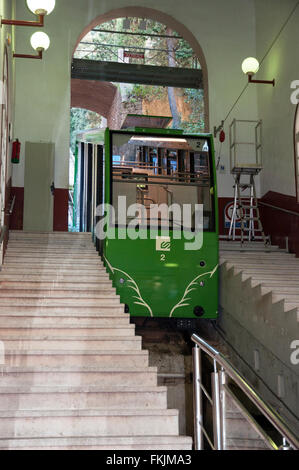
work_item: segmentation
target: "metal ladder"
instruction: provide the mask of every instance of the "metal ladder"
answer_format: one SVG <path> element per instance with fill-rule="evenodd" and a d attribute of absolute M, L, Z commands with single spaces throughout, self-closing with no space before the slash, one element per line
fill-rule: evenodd
<path fill-rule="evenodd" d="M 235 173 L 234 177 L 235 181 L 234 190 L 234 203 L 228 238 L 235 240 L 236 236 L 237 220 L 240 219 L 241 246 L 247 238 L 248 241 L 254 241 L 257 236 L 263 240 L 265 246 L 269 244 L 269 238 L 265 236 L 260 217 L 260 213 L 257 200 L 254 176 L 258 173 L 255 171 L 249 173 L 248 170 L 245 172 L 239 171 Z M 241 181 L 241 175 L 249 175 L 249 182 L 243 183 Z"/>

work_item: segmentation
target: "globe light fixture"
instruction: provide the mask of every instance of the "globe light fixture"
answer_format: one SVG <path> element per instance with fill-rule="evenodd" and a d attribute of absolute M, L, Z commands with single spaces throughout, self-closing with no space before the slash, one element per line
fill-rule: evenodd
<path fill-rule="evenodd" d="M 31 37 L 30 43 L 33 48 L 34 49 L 39 52 L 40 51 L 45 51 L 49 48 L 50 44 L 50 40 L 48 35 L 46 33 L 42 32 L 35 32 Z"/>
<path fill-rule="evenodd" d="M 27 5 L 30 10 L 36 15 L 48 15 L 54 10 L 55 6 L 55 0 L 27 0 Z"/>
<path fill-rule="evenodd" d="M 249 75 L 253 75 L 257 73 L 259 69 L 259 64 L 258 60 L 252 57 L 249 57 L 244 60 L 242 64 L 242 69 L 244 73 L 245 74 Z"/>
<path fill-rule="evenodd" d="M 43 52 L 47 50 L 48 49 L 50 45 L 50 41 L 49 36 L 45 33 L 40 31 L 35 33 L 31 36 L 31 38 L 30 42 L 33 49 L 37 51 L 37 55 L 17 54 L 13 54 L 14 59 L 15 58 L 19 58 L 38 59 L 42 59 L 43 57 Z"/>
<path fill-rule="evenodd" d="M 254 80 L 252 77 L 259 71 L 260 65 L 257 59 L 253 57 L 248 57 L 243 61 L 242 66 L 242 70 L 244 74 L 248 75 L 248 82 L 251 83 L 272 84 L 270 85 L 275 86 L 275 80 L 270 81 L 262 80 Z"/>
<path fill-rule="evenodd" d="M 24 26 L 35 27 L 44 27 L 44 16 L 51 13 L 55 7 L 55 0 L 27 0 L 27 5 L 31 12 L 37 16 L 37 21 L 30 21 L 12 20 L 8 20 L 0 18 L 0 27 L 3 25 Z"/>

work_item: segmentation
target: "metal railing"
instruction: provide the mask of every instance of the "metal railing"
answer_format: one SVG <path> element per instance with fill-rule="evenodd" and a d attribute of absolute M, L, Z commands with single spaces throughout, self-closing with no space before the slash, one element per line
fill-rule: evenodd
<path fill-rule="evenodd" d="M 12 215 L 14 209 L 16 198 L 16 196 L 15 195 L 12 199 L 9 207 L 7 211 L 5 208 L 1 210 L 8 216 Z M 8 229 L 7 226 L 3 225 L 5 226 L 0 227 L 0 250 L 5 237 L 6 233 Z"/>
<path fill-rule="evenodd" d="M 14 196 L 12 200 L 9 208 L 7 212 L 7 215 L 12 215 L 14 209 L 16 198 L 16 196 Z"/>
<path fill-rule="evenodd" d="M 249 424 L 263 440 L 268 449 L 275 450 L 287 450 L 292 449 L 299 450 L 299 440 L 289 428 L 284 420 L 272 407 L 268 405 L 224 355 L 210 345 L 198 335 L 192 334 L 192 340 L 195 344 L 193 351 L 193 372 L 194 394 L 194 432 L 195 450 L 202 450 L 204 447 L 204 437 L 212 450 L 223 450 L 226 448 L 225 437 L 225 416 L 226 412 L 225 405 L 225 397 L 228 396 L 234 401 Z M 240 389 L 250 401 L 268 421 L 278 433 L 281 437 L 281 445 L 277 445 L 251 414 L 239 399 L 229 385 L 229 381 Z M 209 393 L 203 382 L 201 355 L 202 351 L 213 360 L 213 372 L 211 375 L 212 394 Z M 204 421 L 203 396 L 205 396 L 212 407 L 213 413 L 213 438 L 209 437 Z"/>
<path fill-rule="evenodd" d="M 6 226 L 2 226 L 0 229 L 0 250 L 2 245 L 2 244 L 4 240 L 7 229 L 7 227 Z"/>

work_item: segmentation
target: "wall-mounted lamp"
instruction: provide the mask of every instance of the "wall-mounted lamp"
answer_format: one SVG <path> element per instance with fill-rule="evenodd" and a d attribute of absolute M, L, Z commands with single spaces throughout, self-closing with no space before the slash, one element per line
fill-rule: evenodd
<path fill-rule="evenodd" d="M 37 16 L 38 21 L 28 21 L 12 20 L 0 19 L 0 28 L 3 24 L 6 25 L 21 26 L 40 27 L 44 27 L 44 16 L 51 13 L 55 7 L 55 0 L 27 0 L 27 5 L 31 12 Z"/>
<path fill-rule="evenodd" d="M 270 81 L 262 80 L 253 80 L 253 76 L 258 72 L 260 66 L 258 60 L 252 57 L 248 57 L 250 58 L 245 59 L 242 64 L 242 69 L 244 73 L 248 75 L 248 82 L 251 83 L 272 84 L 270 85 L 275 86 L 275 80 Z"/>
<path fill-rule="evenodd" d="M 31 37 L 31 46 L 37 51 L 37 55 L 15 54 L 14 52 L 13 57 L 15 58 L 19 58 L 38 59 L 42 59 L 43 55 L 43 51 L 45 51 L 49 48 L 50 44 L 50 40 L 47 34 L 43 32 L 35 32 Z"/>

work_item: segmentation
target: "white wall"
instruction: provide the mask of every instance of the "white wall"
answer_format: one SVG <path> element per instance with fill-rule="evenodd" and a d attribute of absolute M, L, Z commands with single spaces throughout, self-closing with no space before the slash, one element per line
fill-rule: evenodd
<path fill-rule="evenodd" d="M 270 190 L 289 195 L 295 196 L 295 179 L 293 135 L 295 111 L 296 107 L 290 100 L 291 90 L 290 85 L 293 80 L 299 80 L 299 59 L 298 48 L 299 6 L 295 13 L 262 65 L 256 78 L 263 79 L 276 79 L 276 84 L 274 88 L 268 85 L 257 85 L 259 114 L 263 120 L 264 126 L 264 170 L 261 177 L 262 195 Z M 293 0 L 256 0 L 257 32 L 257 48 L 259 60 L 263 57 L 292 10 L 297 1 Z"/>
<path fill-rule="evenodd" d="M 243 57 L 256 54 L 255 33 L 254 0 L 184 0 L 183 2 L 175 0 L 93 0 L 59 0 L 54 11 L 46 20 L 45 30 L 51 38 L 51 47 L 45 54 L 43 62 L 17 59 L 16 120 L 16 135 L 23 141 L 54 141 L 56 146 L 55 186 L 63 188 L 68 186 L 70 79 L 70 68 L 72 53 L 79 35 L 95 17 L 118 8 L 138 5 L 159 10 L 171 16 L 184 25 L 194 34 L 201 46 L 205 55 L 209 72 L 210 116 L 211 129 L 222 120 L 246 83 L 246 78 L 242 73 L 240 68 Z M 239 104 L 225 124 L 229 124 L 234 117 L 242 119 L 258 119 L 256 89 L 252 87 L 246 91 Z M 232 179 L 229 173 L 228 140 L 223 151 L 227 174 L 219 176 L 219 196 L 228 196 L 232 195 Z M 17 31 L 17 50 L 24 53 L 30 52 L 29 38 L 33 31 L 20 27 Z M 14 168 L 13 182 L 14 186 L 23 186 L 24 182 L 24 153 L 19 168 Z M 17 15 L 21 18 L 31 18 L 25 6 L 25 1 L 17 1 Z"/>
<path fill-rule="evenodd" d="M 0 29 L 0 80 L 2 80 L 3 75 L 4 53 L 5 47 L 7 44 L 7 39 L 10 38 L 12 43 L 11 46 L 7 46 L 8 56 L 8 63 L 9 85 L 9 121 L 13 123 L 13 108 L 15 89 L 15 78 L 14 67 L 12 57 L 12 52 L 14 41 L 14 29 L 10 26 L 5 26 L 3 25 Z M 14 14 L 15 6 L 15 0 L 0 0 L 0 16 L 4 19 L 9 19 L 13 18 Z M 9 157 L 7 168 L 6 181 L 8 182 L 11 177 L 12 171 L 12 167 Z M 9 156 L 10 158 L 11 147 L 9 145 Z M 0 121 L 1 123 L 1 116 Z"/>

